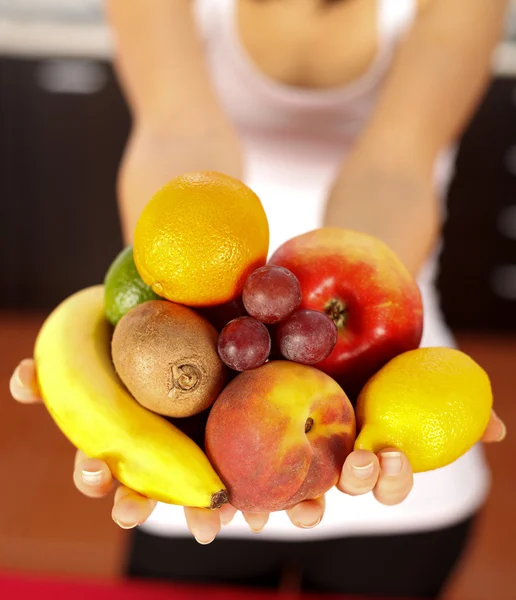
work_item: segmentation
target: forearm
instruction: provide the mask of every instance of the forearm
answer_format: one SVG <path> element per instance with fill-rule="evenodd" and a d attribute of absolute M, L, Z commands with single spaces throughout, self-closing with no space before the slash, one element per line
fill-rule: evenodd
<path fill-rule="evenodd" d="M 492 53 L 500 37 L 507 0 L 432 0 L 419 17 L 399 48 L 372 117 L 362 137 L 361 146 L 373 148 L 383 148 L 390 161 L 400 163 L 413 159 L 433 164 L 440 150 L 458 136 L 474 110 L 490 78 Z"/>
<path fill-rule="evenodd" d="M 217 123 L 223 116 L 211 86 L 192 12 L 190 0 L 106 0 L 106 9 L 114 40 L 116 69 L 135 120 L 160 129 L 164 127 L 202 127 L 206 124 Z"/>
<path fill-rule="evenodd" d="M 434 192 L 431 178 L 427 173 L 407 170 L 395 170 L 373 160 L 354 160 L 345 166 L 335 184 L 329 197 L 325 217 L 325 225 L 357 230 L 374 236 L 386 243 L 398 256 L 415 277 L 437 240 L 440 232 L 440 208 Z"/>
<path fill-rule="evenodd" d="M 218 171 L 238 178 L 242 177 L 242 165 L 240 147 L 237 138 L 229 128 L 215 131 L 183 130 L 161 130 L 157 132 L 154 128 L 136 127 L 133 131 L 125 152 L 119 173 L 118 184 L 118 198 L 122 228 L 126 242 L 131 241 L 136 223 L 142 210 L 153 194 L 163 185 L 175 177 L 188 172 L 204 170 Z"/>
<path fill-rule="evenodd" d="M 136 222 L 144 206 L 157 190 L 175 176 L 194 170 L 217 170 L 239 177 L 241 168 L 240 149 L 233 129 L 220 106 L 211 85 L 191 8 L 191 0 L 106 0 L 106 7 L 115 42 L 115 62 L 119 78 L 133 115 L 133 128 L 120 167 L 118 181 L 118 200 L 122 227 L 125 240 L 131 242 Z"/>
<path fill-rule="evenodd" d="M 352 228 L 367 232 L 383 240 L 397 253 L 413 274 L 417 273 L 436 241 L 440 227 L 440 202 L 434 189 L 434 168 L 439 152 L 459 134 L 477 103 L 489 79 L 491 54 L 499 37 L 506 0 L 432 0 L 399 48 L 371 119 L 352 153 L 344 165 L 328 200 L 326 224 Z"/>

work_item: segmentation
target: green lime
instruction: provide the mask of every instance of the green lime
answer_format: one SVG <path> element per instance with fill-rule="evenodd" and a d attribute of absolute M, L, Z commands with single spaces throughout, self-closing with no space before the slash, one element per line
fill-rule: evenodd
<path fill-rule="evenodd" d="M 147 301 L 159 299 L 159 298 L 148 285 L 144 283 L 136 268 L 133 257 L 133 247 L 129 246 L 120 252 L 111 265 L 105 277 L 104 283 L 105 289 L 105 311 L 107 319 L 111 324 L 116 325 L 121 318 L 135 306 Z"/>

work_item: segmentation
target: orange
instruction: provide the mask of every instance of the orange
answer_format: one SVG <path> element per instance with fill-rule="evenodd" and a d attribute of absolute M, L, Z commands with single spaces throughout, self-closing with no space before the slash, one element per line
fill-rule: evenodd
<path fill-rule="evenodd" d="M 242 182 L 229 176 L 214 172 L 194 172 L 177 177 L 162 188 L 151 198 L 141 214 L 136 226 L 134 240 L 134 258 L 137 269 L 145 283 L 151 286 L 155 293 L 169 300 L 191 306 L 211 306 L 231 301 L 240 294 L 246 278 L 253 270 L 265 264 L 269 246 L 269 228 L 265 212 L 257 195 Z"/>

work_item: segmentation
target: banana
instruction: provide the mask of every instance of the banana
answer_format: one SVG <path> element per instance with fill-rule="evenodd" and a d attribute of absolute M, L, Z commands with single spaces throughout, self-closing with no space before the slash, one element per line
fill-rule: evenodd
<path fill-rule="evenodd" d="M 227 491 L 203 452 L 190 438 L 163 418 L 142 407 L 128 393 L 119 379 L 113 366 L 110 352 L 111 328 L 104 315 L 104 288 L 100 285 L 85 289 L 69 297 L 53 311 L 44 324 L 37 337 L 34 353 L 39 384 L 44 402 L 52 418 L 68 439 L 88 456 L 106 461 L 116 479 L 130 488 L 148 497 L 166 503 L 215 509 L 227 502 Z"/>

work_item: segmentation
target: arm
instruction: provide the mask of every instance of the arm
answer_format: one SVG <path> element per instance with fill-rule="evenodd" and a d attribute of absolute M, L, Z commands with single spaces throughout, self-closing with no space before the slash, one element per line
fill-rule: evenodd
<path fill-rule="evenodd" d="M 199 126 L 221 119 L 221 113 L 212 90 L 205 65 L 200 41 L 197 34 L 189 0 L 148 0 L 144 1 L 106 0 L 106 8 L 115 43 L 115 65 L 136 122 L 152 123 L 161 128 L 166 123 L 173 126 Z"/>
<path fill-rule="evenodd" d="M 439 231 L 439 207 L 433 185 L 433 170 L 437 154 L 460 133 L 476 105 L 489 79 L 491 54 L 499 38 L 507 0 L 431 0 L 401 45 L 372 117 L 357 146 L 340 173 L 328 202 L 326 224 L 342 226 L 367 232 L 383 240 L 400 256 L 412 273 L 416 274 L 434 243 Z"/>
<path fill-rule="evenodd" d="M 190 0 L 106 0 L 106 7 L 115 42 L 115 61 L 118 75 L 133 115 L 133 128 L 120 168 L 118 186 L 119 207 L 125 240 L 130 242 L 140 212 L 153 193 L 172 178 L 185 172 L 197 170 L 215 170 L 239 177 L 241 173 L 240 148 L 232 127 L 224 114 L 212 89 L 192 13 Z"/>
<path fill-rule="evenodd" d="M 409 262 L 409 242 L 419 243 L 421 230 L 412 237 L 405 224 L 407 217 L 402 211 L 409 209 L 409 203 L 392 192 L 396 187 L 407 190 L 407 199 L 413 200 L 419 187 L 411 188 L 412 181 L 430 181 L 431 160 L 424 169 L 424 160 L 414 160 L 415 149 L 407 147 L 407 154 L 401 151 L 407 142 L 394 146 L 398 133 L 397 127 L 394 136 L 390 135 L 387 127 L 393 118 L 402 123 L 407 114 L 398 106 L 397 98 L 408 100 L 403 88 L 410 80 L 412 70 L 417 71 L 419 66 L 411 60 L 409 43 L 416 44 L 409 39 L 400 55 L 377 111 L 362 141 L 336 186 L 329 207 L 329 223 L 362 229 L 383 238 Z M 161 78 L 145 71 L 144 64 L 139 62 L 138 47 L 155 44 L 153 28 L 138 22 L 136 1 L 116 0 L 110 0 L 111 18 L 129 19 L 132 14 L 132 29 L 141 24 L 149 40 L 138 31 L 121 40 L 131 28 L 117 24 L 119 50 L 122 74 L 137 121 L 136 128 L 145 132 L 133 135 L 135 148 L 144 154 L 158 158 L 190 118 L 177 118 L 181 113 L 194 115 L 190 128 L 195 128 L 195 117 L 204 114 L 200 99 L 195 112 L 185 105 L 181 108 L 181 93 L 177 98 L 163 101 L 169 91 Z M 381 502 L 388 504 L 400 502 L 411 489 L 412 475 L 408 461 L 401 455 L 393 462 L 393 456 L 376 456 L 364 451 L 355 451 L 347 457 L 338 486 L 345 493 L 356 495 L 372 491 Z M 99 497 L 106 495 L 113 486 L 111 473 L 104 461 L 88 459 L 79 451 L 74 472 L 74 483 L 86 496 Z M 145 521 L 154 508 L 155 502 L 121 486 L 116 491 L 112 516 L 123 528 L 131 528 Z M 204 544 L 217 536 L 223 522 L 229 522 L 235 511 L 228 505 L 217 511 L 186 508 L 185 512 L 190 531 Z M 41 402 L 34 362 L 26 359 L 16 369 L 11 379 L 11 394 L 21 402 L 28 403 Z M 324 511 L 324 497 L 300 503 L 289 511 L 290 518 L 298 526 L 311 527 L 319 521 Z M 185 0 L 177 1 L 172 10 L 173 0 L 148 0 L 145 7 L 158 19 L 155 26 L 159 30 L 161 20 L 156 7 L 161 6 L 163 18 L 178 6 L 186 6 Z M 500 441 L 505 435 L 505 426 L 494 413 L 484 435 L 483 441 Z M 262 528 L 268 517 L 264 512 L 243 515 L 254 530 Z M 153 168 L 152 162 L 137 161 L 138 155 L 136 151 L 125 163 Z M 380 211 L 392 221 L 386 229 L 381 218 L 369 217 L 372 211 Z M 167 163 L 162 163 L 164 171 L 155 171 L 147 189 L 151 188 L 160 176 L 167 173 Z M 385 152 L 375 152 L 375 144 L 384 140 L 393 146 Z M 407 124 L 400 126 L 400 141 L 409 135 L 411 130 Z M 417 103 L 418 123 L 427 119 L 414 96 L 411 101 Z M 424 213 L 423 202 L 418 199 L 418 209 L 411 209 L 420 218 Z M 367 188 L 370 173 L 377 174 L 375 187 Z M 443 9 L 443 2 L 458 5 L 460 0 L 433 0 Z M 153 93 L 140 89 L 144 81 L 148 82 Z M 142 140 L 150 140 L 153 150 L 146 150 Z M 468 0 L 472 9 L 480 4 L 482 0 Z M 163 135 L 160 123 L 172 124 Z M 145 196 L 133 196 L 133 207 Z M 364 199 L 369 203 L 367 212 L 361 210 Z M 385 203 L 385 191 L 388 183 L 390 199 Z M 161 52 L 156 50 L 155 61 L 161 61 Z M 409 113 L 414 107 L 405 103 L 405 111 Z M 437 75 L 433 72 L 434 86 L 438 84 Z M 198 155 L 192 154 L 192 164 L 198 160 Z M 421 219 L 415 227 L 423 228 L 424 223 Z M 487 50 L 484 69 L 487 73 Z M 186 137 L 182 139 L 184 155 Z M 147 18 L 145 14 L 140 14 L 141 21 Z M 146 58 L 153 64 L 152 54 Z M 203 75 L 196 70 L 195 78 Z"/>

